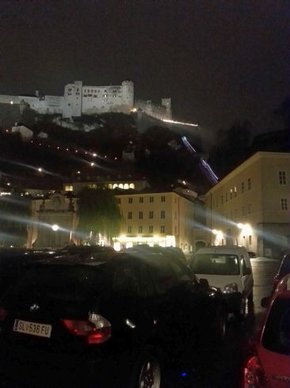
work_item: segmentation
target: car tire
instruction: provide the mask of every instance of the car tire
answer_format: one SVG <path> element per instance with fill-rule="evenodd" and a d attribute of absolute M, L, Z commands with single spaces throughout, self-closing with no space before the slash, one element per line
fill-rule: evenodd
<path fill-rule="evenodd" d="M 150 352 L 145 351 L 139 359 L 135 366 L 133 376 L 133 381 L 131 387 L 134 388 L 161 388 L 161 381 L 162 369 L 160 360 Z"/>
<path fill-rule="evenodd" d="M 214 340 L 219 343 L 223 342 L 226 336 L 227 328 L 227 323 L 228 315 L 226 307 L 224 305 L 220 305 L 218 309 L 217 309 L 214 327 Z"/>

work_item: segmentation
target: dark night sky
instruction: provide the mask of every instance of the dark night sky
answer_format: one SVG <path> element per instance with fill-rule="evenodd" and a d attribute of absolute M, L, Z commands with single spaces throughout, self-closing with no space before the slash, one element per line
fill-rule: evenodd
<path fill-rule="evenodd" d="M 80 0 L 0 0 L 0 67 L 0 94 L 32 93 L 37 89 L 46 94 L 63 95 L 63 85 L 74 80 L 81 80 L 88 85 L 120 84 L 123 79 L 132 79 L 135 84 L 135 93 L 137 97 L 158 102 L 163 95 L 172 97 L 174 118 L 196 122 L 206 129 L 229 128 L 235 120 L 250 120 L 257 132 L 277 127 L 278 123 L 273 120 L 273 111 L 290 93 L 290 0 L 284 0 Z"/>

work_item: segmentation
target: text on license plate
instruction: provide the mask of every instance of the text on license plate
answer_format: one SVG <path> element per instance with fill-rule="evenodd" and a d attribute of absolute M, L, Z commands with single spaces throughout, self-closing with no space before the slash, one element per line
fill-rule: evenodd
<path fill-rule="evenodd" d="M 38 323 L 15 319 L 13 327 L 13 331 L 42 337 L 50 337 L 51 335 L 52 326 L 47 324 Z"/>

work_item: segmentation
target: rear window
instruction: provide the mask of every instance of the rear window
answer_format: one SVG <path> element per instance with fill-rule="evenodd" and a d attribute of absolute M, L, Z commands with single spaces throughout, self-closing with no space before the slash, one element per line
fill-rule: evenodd
<path fill-rule="evenodd" d="M 282 354 L 290 355 L 290 299 L 286 298 L 277 298 L 274 302 L 271 309 L 269 316 L 267 320 L 262 339 L 262 343 L 265 348 L 271 351 Z"/>
<path fill-rule="evenodd" d="M 203 274 L 226 275 L 238 275 L 240 272 L 238 256 L 237 255 L 225 254 L 212 253 L 204 254 L 197 254 L 193 257 L 192 267 L 193 271 L 197 274 Z"/>
<path fill-rule="evenodd" d="M 32 298 L 36 298 L 45 301 L 57 302 L 60 305 L 68 303 L 78 305 L 90 302 L 92 296 L 96 296 L 100 294 L 105 287 L 105 279 L 104 272 L 101 267 L 91 266 L 68 266 L 57 265 L 53 266 L 44 266 L 31 269 L 24 274 L 21 280 L 16 287 L 7 293 L 6 298 L 14 300 L 18 305 Z"/>

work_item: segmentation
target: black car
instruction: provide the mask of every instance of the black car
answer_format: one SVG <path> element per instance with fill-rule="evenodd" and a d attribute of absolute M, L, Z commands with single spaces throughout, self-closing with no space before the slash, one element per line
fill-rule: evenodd
<path fill-rule="evenodd" d="M 1 300 L 0 307 L 0 380 L 10 387 L 110 387 L 115 388 L 156 387 L 165 386 L 163 371 L 170 365 L 176 365 L 184 355 L 189 355 L 193 359 L 199 356 L 198 349 L 210 341 L 220 340 L 224 336 L 225 320 L 223 300 L 219 291 L 208 286 L 207 282 L 199 282 L 183 262 L 171 256 L 146 250 L 144 255 L 124 253 L 93 260 L 62 258 L 35 264 L 23 276 L 16 286 L 8 290 Z"/>
<path fill-rule="evenodd" d="M 31 250 L 24 248 L 0 248 L 0 296 L 10 287 L 18 281 L 23 274 L 27 269 L 31 263 L 34 263 L 40 260 L 42 261 L 46 258 L 51 258 L 55 252 L 48 250 Z"/>

